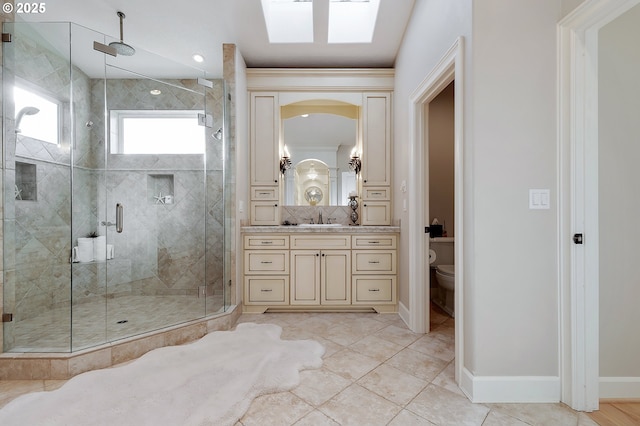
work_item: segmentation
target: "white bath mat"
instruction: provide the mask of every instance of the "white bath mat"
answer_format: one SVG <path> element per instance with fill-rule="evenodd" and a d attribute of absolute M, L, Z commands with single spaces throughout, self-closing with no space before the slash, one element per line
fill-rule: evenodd
<path fill-rule="evenodd" d="M 55 391 L 34 393 L 21 396 L 0 410 L 0 425 L 154 425 L 232 425 L 245 413 L 253 399 L 261 394 L 290 390 L 299 384 L 299 371 L 306 368 L 318 368 L 322 365 L 323 345 L 313 340 L 288 341 L 279 339 L 282 329 L 277 325 L 245 323 L 238 325 L 235 331 L 223 331 L 210 333 L 194 343 L 157 349 L 128 364 L 118 367 L 84 373 L 73 378 Z"/>

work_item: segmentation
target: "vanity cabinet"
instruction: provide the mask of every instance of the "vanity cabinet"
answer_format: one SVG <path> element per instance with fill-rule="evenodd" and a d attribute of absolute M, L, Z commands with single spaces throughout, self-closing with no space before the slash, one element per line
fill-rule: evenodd
<path fill-rule="evenodd" d="M 267 236 L 244 236 L 244 304 L 249 305 L 260 305 L 267 304 L 276 306 L 289 304 L 289 235 L 269 235 Z"/>
<path fill-rule="evenodd" d="M 263 312 L 268 309 L 290 310 L 323 309 L 357 309 L 372 308 L 379 312 L 396 312 L 397 234 L 353 234 L 338 232 L 322 234 L 306 233 L 244 235 L 244 303 L 246 312 Z"/>
<path fill-rule="evenodd" d="M 362 158 L 362 207 L 361 224 L 365 226 L 370 225 L 391 225 L 391 93 L 363 93 L 363 135 Z"/>
<path fill-rule="evenodd" d="M 279 158 L 280 154 L 279 135 L 280 117 L 279 110 L 278 93 L 269 92 L 251 94 L 250 105 L 250 219 L 251 225 L 278 225 L 280 221 L 280 213 L 279 202 L 281 185 L 280 181 Z"/>
<path fill-rule="evenodd" d="M 317 236 L 309 235 L 291 235 L 291 285 L 290 304 L 295 305 L 350 305 L 351 297 L 350 287 L 351 265 L 350 235 Z"/>
<path fill-rule="evenodd" d="M 352 301 L 353 305 L 388 304 L 396 304 L 397 251 L 396 247 L 397 243 L 395 236 L 385 236 L 365 235 L 363 236 L 353 236 L 353 247 L 352 290 Z"/>

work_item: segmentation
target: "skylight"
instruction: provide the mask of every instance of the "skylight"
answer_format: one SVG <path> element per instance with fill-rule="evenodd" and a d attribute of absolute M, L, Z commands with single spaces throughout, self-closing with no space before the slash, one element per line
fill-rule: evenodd
<path fill-rule="evenodd" d="M 331 0 L 329 10 L 328 43 L 372 43 L 373 35 L 378 12 L 380 0 Z"/>
<path fill-rule="evenodd" d="M 270 43 L 309 43 L 313 42 L 313 5 L 312 0 L 261 0 Z"/>

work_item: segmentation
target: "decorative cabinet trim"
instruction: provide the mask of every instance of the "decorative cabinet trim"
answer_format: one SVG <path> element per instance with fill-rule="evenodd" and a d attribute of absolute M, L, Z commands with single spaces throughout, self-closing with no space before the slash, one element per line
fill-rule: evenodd
<path fill-rule="evenodd" d="M 397 263 L 397 234 L 349 234 L 335 233 L 326 235 L 276 234 L 244 235 L 244 303 L 248 312 L 262 312 L 270 308 L 285 310 L 348 309 L 350 305 L 362 308 L 373 308 L 380 312 L 395 312 L 397 308 L 396 285 Z"/>

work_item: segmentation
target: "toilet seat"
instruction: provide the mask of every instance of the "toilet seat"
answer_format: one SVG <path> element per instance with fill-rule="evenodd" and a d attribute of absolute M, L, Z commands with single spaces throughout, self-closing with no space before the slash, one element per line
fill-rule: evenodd
<path fill-rule="evenodd" d="M 455 266 L 453 265 L 438 265 L 436 269 L 440 274 L 453 277 L 455 276 Z"/>

